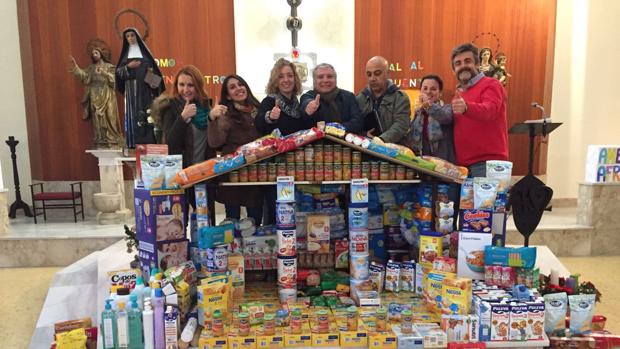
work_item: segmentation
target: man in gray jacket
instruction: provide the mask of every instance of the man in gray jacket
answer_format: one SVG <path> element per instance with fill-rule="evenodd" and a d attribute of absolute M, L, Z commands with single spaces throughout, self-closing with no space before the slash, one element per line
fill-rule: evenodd
<path fill-rule="evenodd" d="M 360 93 L 355 97 L 358 103 L 364 117 L 364 130 L 370 138 L 377 137 L 382 141 L 386 143 L 401 143 L 408 132 L 411 111 L 409 97 L 388 79 L 388 62 L 384 57 L 376 56 L 370 59 L 366 65 L 366 74 L 368 82 L 368 86 Z"/>

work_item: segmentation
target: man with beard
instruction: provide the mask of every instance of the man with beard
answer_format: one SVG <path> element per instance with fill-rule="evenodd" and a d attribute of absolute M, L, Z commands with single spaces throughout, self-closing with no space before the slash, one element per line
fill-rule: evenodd
<path fill-rule="evenodd" d="M 374 56 L 367 62 L 365 71 L 368 83 L 368 86 L 361 91 L 356 97 L 358 103 L 364 117 L 364 130 L 367 136 L 372 138 L 376 141 L 382 141 L 388 143 L 400 143 L 408 132 L 411 112 L 409 97 L 388 79 L 388 62 L 384 57 L 378 56 Z"/>
<path fill-rule="evenodd" d="M 485 75 L 478 70 L 479 61 L 478 50 L 473 44 L 465 43 L 453 49 L 451 59 L 453 71 L 459 83 L 455 96 L 452 101 L 452 108 L 454 115 L 454 136 L 457 164 L 468 167 L 470 177 L 486 177 L 486 160 L 508 160 L 508 144 L 506 103 L 507 97 L 504 89 L 498 81 Z"/>

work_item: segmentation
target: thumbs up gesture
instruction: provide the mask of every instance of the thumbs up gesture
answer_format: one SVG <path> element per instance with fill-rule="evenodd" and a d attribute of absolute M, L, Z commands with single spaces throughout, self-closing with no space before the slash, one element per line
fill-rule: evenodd
<path fill-rule="evenodd" d="M 195 104 L 194 103 L 190 103 L 190 99 L 185 99 L 186 103 L 181 114 L 181 117 L 186 121 L 190 119 L 194 116 L 196 115 L 197 109 Z"/>
<path fill-rule="evenodd" d="M 278 98 L 277 100 L 276 98 L 275 105 L 272 109 L 269 115 L 269 118 L 274 121 L 276 121 L 279 119 L 281 111 Z"/>
<path fill-rule="evenodd" d="M 458 90 L 457 91 L 452 101 L 452 109 L 455 114 L 463 114 L 465 113 L 467 109 L 467 105 L 465 101 Z"/>
<path fill-rule="evenodd" d="M 317 94 L 314 100 L 310 101 L 306 107 L 305 111 L 307 115 L 311 115 L 315 113 L 318 109 L 320 105 L 320 96 L 321 95 Z"/>

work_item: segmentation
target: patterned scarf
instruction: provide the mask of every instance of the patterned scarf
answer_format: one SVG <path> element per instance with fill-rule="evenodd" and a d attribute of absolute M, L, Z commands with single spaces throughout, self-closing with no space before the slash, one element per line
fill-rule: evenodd
<path fill-rule="evenodd" d="M 206 108 L 203 108 L 200 104 L 196 104 L 197 110 L 196 115 L 193 117 L 191 123 L 199 129 L 203 130 L 207 128 L 208 124 L 208 118 L 210 110 Z"/>
<path fill-rule="evenodd" d="M 341 122 L 341 114 L 339 110 L 335 100 L 338 95 L 340 91 L 339 87 L 334 89 L 334 90 L 330 92 L 325 94 L 321 94 L 321 99 L 324 99 L 326 101 L 330 111 L 329 119 L 336 122 Z"/>
<path fill-rule="evenodd" d="M 290 116 L 294 119 L 298 119 L 302 116 L 299 112 L 299 101 L 296 95 L 292 95 L 291 99 L 288 99 L 280 93 L 272 94 L 268 96 L 273 98 L 279 102 L 280 109 L 286 114 Z"/>

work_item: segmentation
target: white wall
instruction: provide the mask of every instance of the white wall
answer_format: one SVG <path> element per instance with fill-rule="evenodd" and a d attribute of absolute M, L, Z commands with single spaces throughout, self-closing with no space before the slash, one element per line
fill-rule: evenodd
<path fill-rule="evenodd" d="M 620 144 L 620 110 L 617 106 L 620 95 L 619 85 L 620 81 L 620 42 L 617 38 L 620 33 L 620 1 L 594 0 L 559 0 L 557 6 L 554 75 L 551 112 L 552 120 L 565 123 L 552 134 L 548 154 L 548 183 L 554 190 L 554 198 L 577 198 L 578 183 L 584 180 L 586 151 L 589 144 Z"/>
<path fill-rule="evenodd" d="M 286 20 L 290 14 L 290 8 L 285 0 L 234 0 L 236 64 L 237 73 L 247 81 L 257 98 L 262 98 L 269 77 L 269 73 L 274 63 L 274 53 L 289 53 L 291 49 L 291 33 L 286 27 Z M 302 28 L 298 33 L 298 47 L 301 52 L 317 52 L 317 63 L 327 62 L 333 65 L 337 71 L 338 87 L 352 91 L 354 76 L 353 66 L 354 56 L 354 0 L 335 1 L 331 0 L 304 0 L 296 10 L 302 21 Z"/>
<path fill-rule="evenodd" d="M 4 183 L 0 183 L 0 188 L 9 188 L 9 203 L 14 202 L 12 162 L 11 161 L 9 148 L 5 142 L 9 136 L 14 136 L 20 142 L 17 146 L 17 159 L 22 198 L 28 203 L 30 196 L 28 186 L 31 182 L 31 174 L 24 96 L 19 39 L 16 1 L 0 1 L 0 41 L 2 45 L 0 52 L 0 67 L 3 67 L 3 81 L 0 85 L 0 159 L 2 166 L 2 179 Z"/>

